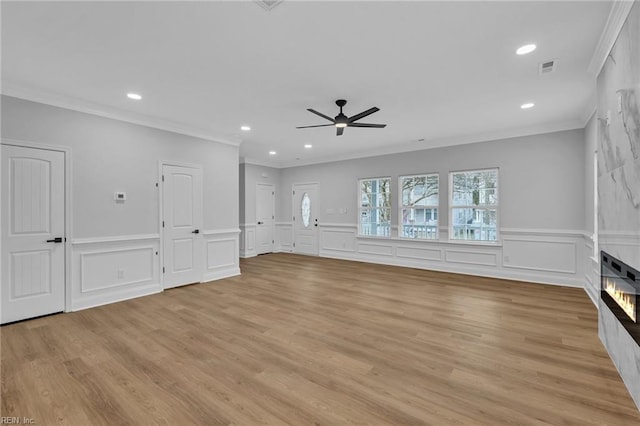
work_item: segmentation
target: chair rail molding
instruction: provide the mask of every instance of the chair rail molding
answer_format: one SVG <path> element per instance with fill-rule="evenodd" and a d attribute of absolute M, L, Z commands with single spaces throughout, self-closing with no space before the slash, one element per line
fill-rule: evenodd
<path fill-rule="evenodd" d="M 159 234 L 140 234 L 138 235 L 127 235 L 115 236 L 103 237 L 81 238 L 74 238 L 71 242 L 72 245 L 101 244 L 104 243 L 112 243 L 132 241 L 157 240 L 161 239 Z"/>

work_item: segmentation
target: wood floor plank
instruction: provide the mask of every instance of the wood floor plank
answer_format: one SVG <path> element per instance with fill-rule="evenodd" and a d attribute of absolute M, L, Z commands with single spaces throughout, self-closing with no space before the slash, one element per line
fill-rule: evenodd
<path fill-rule="evenodd" d="M 241 260 L 242 276 L 169 290 L 159 294 L 78 312 L 36 319 L 1 327 L 1 416 L 30 416 L 40 425 L 186 425 L 193 424 L 260 425 L 348 424 L 395 425 L 414 424 L 437 425 L 640 425 L 640 415 L 597 336 L 597 311 L 583 290 L 553 286 L 287 254 L 274 254 Z"/>

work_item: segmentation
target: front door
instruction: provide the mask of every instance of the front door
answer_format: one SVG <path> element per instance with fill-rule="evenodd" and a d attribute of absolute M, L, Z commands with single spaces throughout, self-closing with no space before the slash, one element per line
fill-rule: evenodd
<path fill-rule="evenodd" d="M 163 192 L 162 226 L 163 236 L 163 283 L 165 289 L 201 281 L 204 270 L 203 265 L 203 242 L 200 236 L 202 224 L 202 169 L 194 167 L 170 165 L 164 164 L 162 168 Z"/>
<path fill-rule="evenodd" d="M 256 230 L 256 248 L 257 254 L 269 253 L 273 252 L 274 238 L 274 210 L 275 204 L 274 199 L 275 197 L 273 185 L 269 184 L 256 184 L 256 217 L 257 221 Z"/>
<path fill-rule="evenodd" d="M 318 255 L 319 251 L 318 236 L 318 217 L 319 213 L 318 192 L 318 184 L 314 183 L 310 184 L 293 184 L 293 212 L 294 234 L 294 253 L 313 255 Z"/>
<path fill-rule="evenodd" d="M 6 145 L 1 146 L 2 179 L 1 194 L 1 230 L 2 234 L 1 249 L 2 269 L 1 300 L 1 323 L 6 323 L 63 311 L 65 296 L 65 153 L 57 151 Z"/>

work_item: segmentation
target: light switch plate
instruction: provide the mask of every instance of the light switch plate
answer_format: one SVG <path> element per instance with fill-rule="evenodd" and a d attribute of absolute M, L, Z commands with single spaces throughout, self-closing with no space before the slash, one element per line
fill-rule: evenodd
<path fill-rule="evenodd" d="M 124 192 L 115 192 L 114 195 L 114 200 L 116 201 L 120 201 L 122 202 L 126 200 L 126 193 Z"/>

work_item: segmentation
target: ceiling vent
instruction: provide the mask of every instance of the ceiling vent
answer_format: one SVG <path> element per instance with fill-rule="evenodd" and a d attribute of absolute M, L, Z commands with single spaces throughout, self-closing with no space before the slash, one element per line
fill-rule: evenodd
<path fill-rule="evenodd" d="M 284 0 L 254 0 L 254 2 L 261 6 L 264 9 L 268 11 L 272 10 L 273 8 L 283 1 Z"/>
<path fill-rule="evenodd" d="M 539 64 L 539 75 L 544 75 L 549 74 L 555 72 L 555 71 L 557 67 L 557 60 L 553 59 L 540 63 Z"/>

